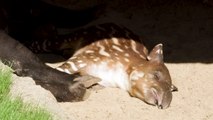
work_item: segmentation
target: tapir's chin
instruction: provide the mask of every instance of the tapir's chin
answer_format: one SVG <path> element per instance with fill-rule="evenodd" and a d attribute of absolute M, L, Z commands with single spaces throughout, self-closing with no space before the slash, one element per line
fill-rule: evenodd
<path fill-rule="evenodd" d="M 156 106 L 160 109 L 164 109 L 168 108 L 171 102 L 172 98 L 172 93 L 170 92 L 164 92 L 158 91 L 154 88 L 151 88 L 145 95 L 145 99 L 144 99 L 146 103 Z"/>

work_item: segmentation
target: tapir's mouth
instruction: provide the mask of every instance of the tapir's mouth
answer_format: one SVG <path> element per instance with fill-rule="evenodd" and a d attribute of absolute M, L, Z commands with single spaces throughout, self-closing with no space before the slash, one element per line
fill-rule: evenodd
<path fill-rule="evenodd" d="M 163 105 L 162 107 L 161 102 L 162 104 L 161 100 L 162 102 L 161 98 L 157 92 L 158 91 L 154 88 L 152 88 L 152 93 L 154 97 L 154 105 L 156 105 L 159 109 L 163 109 Z"/>

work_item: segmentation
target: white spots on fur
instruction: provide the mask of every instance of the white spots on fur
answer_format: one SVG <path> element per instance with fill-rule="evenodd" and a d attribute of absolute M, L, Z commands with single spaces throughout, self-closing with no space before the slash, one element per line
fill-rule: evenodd
<path fill-rule="evenodd" d="M 85 67 L 87 64 L 86 63 L 82 63 L 82 64 L 77 65 L 81 68 Z"/>
<path fill-rule="evenodd" d="M 138 54 L 139 54 L 139 53 L 136 47 L 136 42 L 132 40 L 131 41 L 131 47 L 134 52 Z"/>
<path fill-rule="evenodd" d="M 134 66 L 132 66 L 132 70 L 135 70 L 137 68 Z"/>
<path fill-rule="evenodd" d="M 115 54 L 113 55 L 118 56 L 118 53 L 116 52 L 113 53 Z"/>
<path fill-rule="evenodd" d="M 112 48 L 120 52 L 124 52 L 123 51 L 120 47 L 113 45 L 112 44 Z"/>
<path fill-rule="evenodd" d="M 120 57 L 114 57 L 119 61 L 120 59 Z"/>
<path fill-rule="evenodd" d="M 68 74 L 73 74 L 67 69 L 63 69 L 59 67 L 57 68 L 56 69 L 62 72 L 64 72 Z"/>
<path fill-rule="evenodd" d="M 67 69 L 64 69 L 64 72 L 70 74 L 72 73 Z"/>
<path fill-rule="evenodd" d="M 124 44 L 124 48 L 127 49 L 130 47 L 126 45 L 125 46 Z"/>
<path fill-rule="evenodd" d="M 100 58 L 94 58 L 93 61 L 96 62 L 100 60 Z"/>
<path fill-rule="evenodd" d="M 144 72 L 140 71 L 135 71 L 137 70 L 133 71 L 130 75 L 130 80 L 138 80 L 144 76 Z"/>
<path fill-rule="evenodd" d="M 109 44 L 107 39 L 106 39 L 103 41 L 107 44 Z"/>
<path fill-rule="evenodd" d="M 80 63 L 84 62 L 81 60 L 76 61 L 79 63 Z"/>
<path fill-rule="evenodd" d="M 94 53 L 94 51 L 92 50 L 86 50 L 85 53 Z"/>
<path fill-rule="evenodd" d="M 74 56 L 69 59 L 69 60 L 73 60 L 77 58 L 78 57 Z"/>
<path fill-rule="evenodd" d="M 73 71 L 77 71 L 78 69 L 74 63 L 70 61 L 66 62 L 69 64 L 70 64 L 71 68 Z"/>
<path fill-rule="evenodd" d="M 137 49 L 137 45 L 135 41 L 131 40 L 131 46 L 133 51 L 138 54 L 141 58 L 146 59 L 146 57 L 140 54 L 138 50 Z"/>
<path fill-rule="evenodd" d="M 148 58 L 146 59 L 151 60 L 151 57 L 149 56 L 146 57 Z"/>
<path fill-rule="evenodd" d="M 101 55 L 109 57 L 111 55 L 105 51 L 105 47 L 101 45 L 100 44 L 98 41 L 97 46 L 100 47 L 99 54 L 101 54 Z"/>
<path fill-rule="evenodd" d="M 120 45 L 118 39 L 116 38 L 112 38 L 113 43 L 117 45 Z"/>
<path fill-rule="evenodd" d="M 129 57 L 130 55 L 127 53 L 124 54 L 125 57 Z"/>
<path fill-rule="evenodd" d="M 112 49 L 108 49 L 109 52 L 113 52 L 113 50 Z"/>
<path fill-rule="evenodd" d="M 141 58 L 146 59 L 146 57 L 142 55 L 139 55 Z"/>
<path fill-rule="evenodd" d="M 63 69 L 59 67 L 56 68 L 56 69 L 62 72 L 65 72 L 64 69 Z"/>
<path fill-rule="evenodd" d="M 124 58 L 124 59 L 126 62 L 130 62 L 128 58 Z"/>

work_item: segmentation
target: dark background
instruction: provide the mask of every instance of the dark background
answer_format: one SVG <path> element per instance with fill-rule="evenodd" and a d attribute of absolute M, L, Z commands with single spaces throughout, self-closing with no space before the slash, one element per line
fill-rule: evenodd
<path fill-rule="evenodd" d="M 42 1 L 38 0 L 1 0 L 0 23 L 0 27 L 8 31 L 11 36 L 20 41 L 28 41 L 32 39 L 32 33 L 38 26 L 50 23 L 55 25 L 58 28 L 75 29 L 84 26 L 94 25 L 107 22 L 111 22 L 125 26 L 130 29 L 142 38 L 149 50 L 157 44 L 162 42 L 164 45 L 164 52 L 165 62 L 174 63 L 195 63 L 193 62 L 209 63 L 213 63 L 213 2 L 210 0 L 117 0 L 113 1 L 105 0 L 93 0 L 89 1 L 77 0 L 46 0 Z M 57 9 L 54 7 L 57 6 Z"/>

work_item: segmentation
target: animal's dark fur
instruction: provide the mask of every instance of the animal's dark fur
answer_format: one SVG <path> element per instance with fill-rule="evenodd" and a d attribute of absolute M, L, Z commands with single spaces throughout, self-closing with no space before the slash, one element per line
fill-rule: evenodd
<path fill-rule="evenodd" d="M 86 89 L 81 83 L 75 82 L 72 80 L 76 77 L 73 75 L 69 75 L 62 72 L 60 72 L 50 67 L 49 67 L 42 62 L 29 50 L 24 46 L 1 30 L 0 33 L 0 59 L 6 64 L 11 63 L 13 69 L 17 75 L 22 76 L 27 76 L 31 77 L 35 80 L 36 84 L 40 85 L 48 90 L 50 90 L 55 97 L 56 97 L 58 101 L 77 101 L 82 100 L 83 97 L 86 90 Z M 71 87 L 69 86 L 77 86 L 71 89 L 70 90 Z"/>

